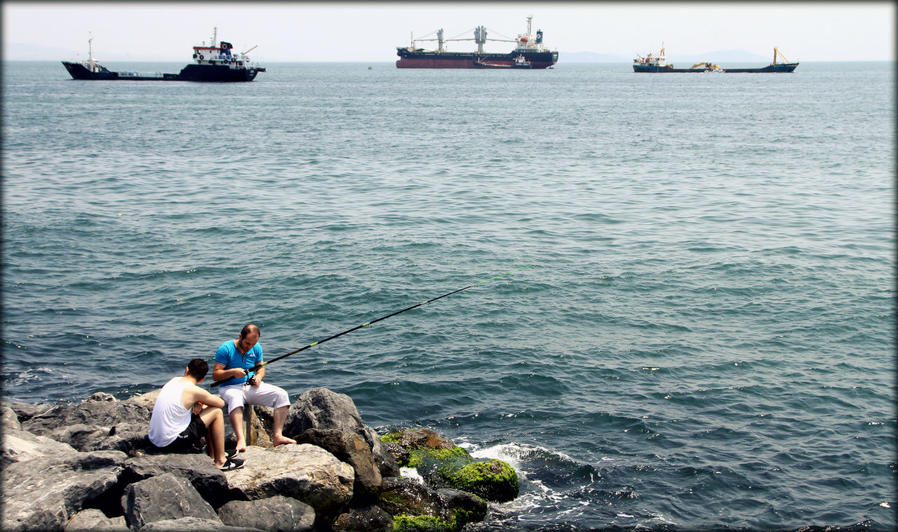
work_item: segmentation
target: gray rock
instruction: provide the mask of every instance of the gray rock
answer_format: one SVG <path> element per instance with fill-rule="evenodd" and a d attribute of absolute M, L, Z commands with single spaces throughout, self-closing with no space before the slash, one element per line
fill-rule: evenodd
<path fill-rule="evenodd" d="M 284 434 L 294 438 L 311 429 L 328 429 L 347 430 L 361 435 L 370 447 L 381 476 L 398 476 L 399 468 L 392 456 L 386 450 L 375 431 L 365 425 L 352 399 L 347 395 L 337 393 L 321 387 L 305 391 L 289 408 L 284 428 Z"/>
<path fill-rule="evenodd" d="M 214 507 L 218 507 L 230 500 L 228 494 L 229 488 L 227 479 L 208 455 L 198 453 L 192 454 L 173 454 L 147 455 L 131 458 L 124 462 L 124 470 L 121 475 L 122 484 L 129 484 L 166 473 L 171 473 L 187 479 L 206 501 Z"/>
<path fill-rule="evenodd" d="M 0 465 L 5 466 L 11 463 L 52 455 L 60 454 L 73 456 L 79 453 L 71 446 L 44 436 L 38 436 L 23 430 L 14 430 L 4 429 L 0 446 Z"/>
<path fill-rule="evenodd" d="M 97 509 L 86 509 L 75 514 L 69 521 L 65 527 L 65 532 L 86 532 L 94 530 L 119 531 L 127 531 L 128 527 L 123 516 L 117 516 L 112 518 L 108 517 L 101 511 Z"/>
<path fill-rule="evenodd" d="M 364 423 L 352 399 L 347 395 L 334 392 L 325 388 L 315 388 L 302 393 L 299 398 L 289 407 L 283 433 L 291 437 L 295 437 L 310 429 L 346 429 L 354 432 L 364 430 Z"/>
<path fill-rule="evenodd" d="M 223 525 L 218 519 L 208 519 L 193 517 L 182 517 L 184 518 L 162 520 L 149 523 L 137 530 L 141 531 L 182 532 L 260 532 L 259 529 L 251 528 L 238 527 Z"/>
<path fill-rule="evenodd" d="M 139 528 L 149 523 L 171 519 L 179 519 L 185 517 L 193 517 L 212 520 L 221 524 L 215 511 L 186 479 L 170 473 L 165 473 L 128 485 L 125 491 L 123 511 L 127 522 L 131 528 Z"/>
<path fill-rule="evenodd" d="M 22 422 L 22 428 L 38 435 L 43 435 L 69 444 L 80 451 L 104 450 L 111 449 L 133 454 L 140 449 L 146 448 L 148 444 L 145 438 L 152 409 L 133 401 L 118 401 L 108 394 L 97 393 L 78 405 L 57 405 L 37 414 Z"/>
<path fill-rule="evenodd" d="M 270 531 L 306 531 L 312 529 L 315 519 L 315 511 L 311 506 L 291 497 L 277 495 L 269 498 L 253 501 L 232 501 L 227 503 L 219 509 L 219 516 L 222 522 L 228 525 L 253 528 Z"/>
<path fill-rule="evenodd" d="M 322 448 L 307 444 L 288 444 L 269 449 L 265 449 L 255 446 L 248 446 L 247 451 L 241 454 L 241 458 L 246 460 L 243 468 L 226 473 L 230 488 L 239 494 L 241 499 L 256 500 L 279 495 L 290 496 L 314 507 L 318 520 L 335 517 L 352 498 L 353 492 L 354 471 L 350 465 L 344 463 Z"/>
<path fill-rule="evenodd" d="M 397 477 L 389 477 L 384 479 L 380 501 L 377 505 L 391 515 L 406 515 L 415 516 L 422 515 L 443 516 L 443 509 L 442 500 L 437 492 L 414 479 Z"/>
<path fill-rule="evenodd" d="M 3 401 L 2 404 L 11 408 L 17 416 L 20 423 L 28 420 L 35 416 L 43 413 L 51 409 L 53 405 L 45 404 L 32 405 L 32 404 L 15 401 Z"/>
<path fill-rule="evenodd" d="M 335 532 L 355 532 L 359 531 L 372 532 L 391 532 L 393 529 L 393 517 L 377 506 L 372 506 L 362 509 L 353 509 L 346 513 L 340 515 L 334 522 L 330 528 Z"/>
<path fill-rule="evenodd" d="M 76 405 L 57 405 L 44 412 L 35 415 L 23 423 L 23 429 L 39 434 L 44 434 L 65 427 L 81 424 L 91 426 L 110 428 L 121 423 L 148 424 L 152 410 L 136 402 L 128 401 L 119 401 L 114 400 L 88 400 Z"/>
<path fill-rule="evenodd" d="M 438 489 L 437 493 L 446 512 L 455 516 L 457 526 L 461 527 L 470 522 L 476 522 L 483 521 L 486 517 L 488 507 L 485 500 L 473 494 L 459 490 L 445 488 L 447 489 Z"/>
<path fill-rule="evenodd" d="M 453 489 L 443 489 L 435 490 L 422 484 L 415 479 L 390 477 L 384 480 L 381 499 L 378 505 L 391 515 L 430 516 L 437 517 L 447 522 L 455 522 L 457 527 L 461 529 L 466 523 L 482 521 L 485 517 L 487 512 L 487 503 L 481 498 L 469 493 Z"/>
<path fill-rule="evenodd" d="M 2 478 L 3 508 L 1 526 L 2 530 L 62 530 L 69 518 L 90 503 L 115 496 L 118 480 L 126 455 L 117 451 L 96 451 L 98 452 L 52 455 L 11 463 L 4 468 Z"/>
<path fill-rule="evenodd" d="M 22 428 L 17 415 L 13 409 L 6 404 L 2 404 L 0 407 L 0 428 L 4 432 L 14 430 L 21 430 Z"/>
<path fill-rule="evenodd" d="M 332 429 L 309 429 L 297 437 L 297 443 L 309 443 L 324 448 L 342 461 L 352 466 L 355 472 L 353 504 L 376 501 L 380 493 L 382 479 L 379 469 L 375 463 L 370 447 L 363 437 L 356 433 L 348 430 Z"/>

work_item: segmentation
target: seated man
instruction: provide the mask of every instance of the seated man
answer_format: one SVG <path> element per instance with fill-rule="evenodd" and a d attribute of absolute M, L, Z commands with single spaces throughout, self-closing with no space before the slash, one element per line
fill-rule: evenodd
<path fill-rule="evenodd" d="M 216 351 L 213 369 L 213 379 L 221 384 L 220 395 L 227 402 L 230 421 L 237 440 L 236 447 L 239 452 L 246 451 L 246 442 L 243 425 L 243 408 L 245 404 L 257 404 L 273 408 L 273 435 L 272 442 L 274 446 L 297 442 L 282 435 L 282 431 L 290 404 L 287 392 L 279 387 L 262 382 L 266 372 L 265 367 L 259 368 L 248 381 L 249 370 L 263 361 L 261 346 L 258 342 L 261 333 L 255 324 L 247 324 L 241 331 L 238 338 L 224 342 Z"/>
<path fill-rule="evenodd" d="M 202 452 L 204 438 L 208 433 L 212 437 L 207 439 L 209 454 L 222 471 L 229 471 L 243 466 L 243 460 L 229 457 L 224 449 L 224 427 L 223 416 L 220 408 L 224 406 L 224 401 L 199 387 L 197 383 L 203 381 L 208 371 L 208 364 L 204 359 L 195 358 L 190 361 L 182 377 L 175 377 L 164 385 L 155 402 L 151 417 L 148 437 L 153 446 L 162 451 L 183 453 Z"/>

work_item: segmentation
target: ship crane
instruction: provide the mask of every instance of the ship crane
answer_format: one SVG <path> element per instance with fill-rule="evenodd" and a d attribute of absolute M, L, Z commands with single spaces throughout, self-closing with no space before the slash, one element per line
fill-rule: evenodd
<path fill-rule="evenodd" d="M 437 52 L 441 53 L 445 52 L 445 42 L 470 41 L 475 41 L 478 46 L 477 52 L 480 54 L 484 53 L 483 46 L 487 41 L 500 42 L 508 42 L 517 43 L 519 47 L 542 48 L 542 31 L 538 30 L 534 44 L 530 44 L 532 16 L 528 18 L 528 28 L 527 33 L 519 35 L 516 39 L 500 38 L 489 38 L 486 26 L 477 26 L 474 30 L 474 38 L 444 38 L 444 30 L 441 28 L 437 30 L 435 38 L 421 38 L 415 39 L 412 32 L 410 50 L 415 50 L 417 41 L 436 41 L 438 44 Z"/>

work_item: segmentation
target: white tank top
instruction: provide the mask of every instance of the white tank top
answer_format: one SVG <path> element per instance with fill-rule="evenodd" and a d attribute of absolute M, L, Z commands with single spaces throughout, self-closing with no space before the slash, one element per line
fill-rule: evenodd
<path fill-rule="evenodd" d="M 154 405 L 151 417 L 149 431 L 149 440 L 158 447 L 165 447 L 172 443 L 180 433 L 184 431 L 190 423 L 192 411 L 183 407 L 182 400 L 182 392 L 190 383 L 186 381 L 181 381 L 181 377 L 174 377 L 161 390 Z"/>

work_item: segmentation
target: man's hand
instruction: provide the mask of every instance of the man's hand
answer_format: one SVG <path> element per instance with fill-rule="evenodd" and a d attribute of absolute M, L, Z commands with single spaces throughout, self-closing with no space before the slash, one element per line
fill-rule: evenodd
<path fill-rule="evenodd" d="M 200 415 L 205 406 L 202 402 L 197 402 L 193 404 L 192 410 L 193 414 Z"/>

